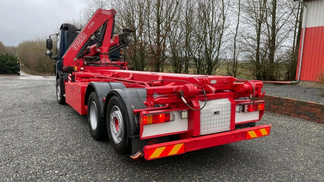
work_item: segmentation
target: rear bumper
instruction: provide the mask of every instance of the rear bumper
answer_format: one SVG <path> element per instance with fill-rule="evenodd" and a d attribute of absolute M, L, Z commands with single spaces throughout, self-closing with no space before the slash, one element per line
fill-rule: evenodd
<path fill-rule="evenodd" d="M 243 140 L 247 140 L 256 138 L 266 136 L 270 134 L 271 125 L 261 125 L 263 126 L 250 127 L 252 128 L 239 129 L 232 131 L 208 135 L 183 139 L 175 141 L 162 143 L 151 145 L 145 146 L 143 150 L 145 160 L 151 160 L 159 158 L 165 157 L 182 154 L 188 152 L 212 147 L 226 144 L 236 142 Z"/>

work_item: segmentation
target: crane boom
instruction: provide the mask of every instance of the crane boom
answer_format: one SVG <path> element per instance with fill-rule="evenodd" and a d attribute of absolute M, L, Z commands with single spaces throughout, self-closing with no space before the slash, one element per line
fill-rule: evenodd
<path fill-rule="evenodd" d="M 108 52 L 111 47 L 119 43 L 118 41 L 118 37 L 113 37 L 113 31 L 114 19 L 116 12 L 114 9 L 108 10 L 98 9 L 84 27 L 79 34 L 75 39 L 63 57 L 63 67 L 70 67 L 79 66 L 83 65 L 82 61 L 80 58 L 84 56 L 84 53 L 81 51 L 85 51 L 85 49 L 88 49 L 87 51 L 93 54 L 96 53 L 100 53 L 102 59 L 108 59 Z M 106 27 L 102 28 L 106 31 L 100 33 L 104 35 L 101 40 L 102 44 L 99 46 L 93 46 L 89 49 L 87 44 L 87 43 L 91 42 L 91 38 L 98 29 L 104 25 Z"/>

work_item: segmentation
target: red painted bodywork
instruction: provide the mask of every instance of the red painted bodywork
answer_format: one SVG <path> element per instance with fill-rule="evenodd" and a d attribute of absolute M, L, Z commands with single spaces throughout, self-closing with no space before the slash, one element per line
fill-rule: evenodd
<path fill-rule="evenodd" d="M 180 134 L 182 133 L 186 133 L 189 131 L 172 132 L 165 134 L 158 135 L 154 135 L 149 137 L 144 137 L 142 136 L 144 128 L 144 125 L 142 121 L 140 123 L 140 139 L 145 140 L 145 139 L 156 138 L 165 136 L 170 135 Z M 181 110 L 187 110 L 188 108 L 183 107 L 185 108 L 168 109 L 161 109 L 158 111 L 153 110 L 149 111 L 140 111 L 140 118 L 144 117 L 143 116 L 143 115 L 148 114 L 163 113 Z"/>
<path fill-rule="evenodd" d="M 324 26 L 319 26 L 321 27 L 312 27 L 306 28 L 305 33 L 304 47 L 303 54 L 301 70 L 300 80 L 304 81 L 308 81 L 319 82 L 318 77 L 321 71 L 322 72 L 324 73 L 324 49 L 323 51 L 324 43 Z M 296 80 L 298 76 L 299 64 L 300 59 L 298 59 L 296 78 Z M 299 52 L 299 57 L 301 52 L 301 50 L 300 49 Z M 302 40 L 302 36 L 301 34 L 301 39 L 299 40 Z M 300 48 L 301 49 L 301 45 Z"/>
<path fill-rule="evenodd" d="M 249 139 L 247 137 L 247 132 L 252 130 L 256 130 L 264 128 L 267 128 L 269 132 L 268 135 L 270 134 L 271 125 L 264 125 L 260 126 L 249 128 L 242 129 L 229 132 L 226 132 L 208 135 L 204 136 L 196 137 L 188 137 L 190 138 L 180 140 L 151 145 L 145 146 L 143 150 L 144 154 L 144 158 L 149 161 L 149 157 L 150 153 L 148 151 L 151 149 L 167 146 L 179 144 L 184 143 L 184 151 L 180 153 L 179 154 L 202 149 L 213 147 L 226 144 L 240 141 Z"/>
<path fill-rule="evenodd" d="M 119 35 L 111 36 L 115 12 L 115 10 L 105 10 L 99 9 L 89 21 L 85 27 L 76 38 L 63 57 L 63 70 L 71 70 L 71 81 L 65 80 L 65 94 L 66 102 L 82 115 L 87 114 L 87 107 L 85 101 L 85 95 L 88 84 L 93 81 L 98 82 L 120 82 L 124 84 L 126 88 L 145 88 L 147 92 L 147 98 L 144 104 L 146 108 L 134 110 L 133 113 L 145 113 L 175 110 L 188 110 L 188 132 L 180 134 L 182 139 L 173 143 L 178 143 L 182 142 L 186 143 L 185 148 L 186 152 L 238 141 L 245 139 L 247 129 L 239 130 L 235 130 L 235 107 L 238 102 L 234 100 L 243 97 L 262 97 L 265 95 L 261 91 L 263 84 L 261 81 L 253 80 L 249 81 L 245 80 L 239 80 L 230 76 L 220 76 L 198 75 L 133 71 L 127 70 L 127 63 L 123 61 L 113 62 L 109 60 L 108 53 L 110 48 L 119 44 Z M 182 95 L 190 106 L 195 109 L 200 109 L 199 101 L 228 98 L 231 103 L 231 112 L 230 131 L 204 136 L 200 136 L 200 110 L 196 111 L 190 110 L 180 97 Z M 89 46 L 88 52 L 80 57 L 77 57 L 88 36 L 89 38 L 104 22 L 107 22 L 107 28 L 103 43 L 101 47 L 97 47 L 93 45 Z M 96 64 L 87 64 L 83 59 L 88 56 L 99 56 L 100 58 Z M 165 144 L 157 144 L 144 147 L 144 154 L 147 149 Z M 171 135 L 180 133 L 168 133 Z M 157 104 L 162 107 L 156 108 Z M 139 127 L 143 127 L 141 122 Z"/>
<path fill-rule="evenodd" d="M 88 84 L 88 82 L 66 82 L 65 85 L 65 94 L 66 102 L 82 115 L 88 114 L 87 113 L 87 112 L 84 101 L 85 101 L 84 96 L 85 96 L 85 92 Z"/>

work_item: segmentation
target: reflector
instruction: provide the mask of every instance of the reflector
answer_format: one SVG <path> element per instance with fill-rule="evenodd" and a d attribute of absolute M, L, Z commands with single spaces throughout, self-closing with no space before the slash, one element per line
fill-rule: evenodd
<path fill-rule="evenodd" d="M 251 139 L 261 137 L 266 136 L 270 134 L 270 127 L 265 127 L 267 128 L 264 128 L 253 130 L 247 132 L 246 139 Z"/>
<path fill-rule="evenodd" d="M 152 115 L 148 115 L 147 118 L 147 124 L 152 124 L 153 123 L 153 119 Z"/>
<path fill-rule="evenodd" d="M 258 106 L 258 109 L 259 111 L 264 110 L 264 103 L 260 103 Z"/>
<path fill-rule="evenodd" d="M 264 103 L 257 103 L 259 104 L 249 105 L 245 105 L 245 112 L 247 112 L 260 111 L 264 110 Z"/>

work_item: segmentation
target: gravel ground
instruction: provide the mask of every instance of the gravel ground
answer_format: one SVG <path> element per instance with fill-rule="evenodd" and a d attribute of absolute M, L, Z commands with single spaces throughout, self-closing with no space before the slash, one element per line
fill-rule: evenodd
<path fill-rule="evenodd" d="M 263 89 L 266 93 L 268 95 L 277 96 L 281 97 L 292 98 L 305 101 L 309 101 L 324 104 L 324 89 L 322 88 L 308 87 L 304 87 L 296 85 L 275 84 L 265 83 L 264 83 L 264 85 Z"/>
<path fill-rule="evenodd" d="M 0 76 L 0 98 L 1 102 L 0 109 L 0 181 L 303 181 L 324 181 L 323 173 L 324 161 L 323 125 L 303 120 L 270 113 L 266 113 L 260 124 L 273 124 L 271 136 L 253 140 L 240 142 L 188 153 L 182 155 L 150 161 L 141 160 L 133 161 L 127 156 L 120 156 L 115 154 L 109 142 L 96 142 L 89 135 L 86 117 L 80 115 L 67 105 L 58 105 L 55 99 L 54 78 L 34 77 L 8 77 Z"/>

